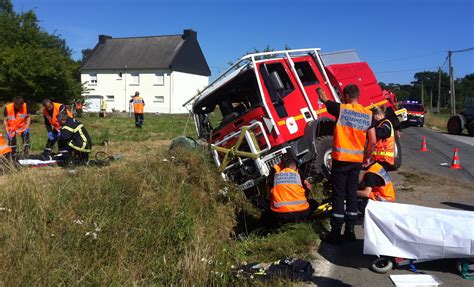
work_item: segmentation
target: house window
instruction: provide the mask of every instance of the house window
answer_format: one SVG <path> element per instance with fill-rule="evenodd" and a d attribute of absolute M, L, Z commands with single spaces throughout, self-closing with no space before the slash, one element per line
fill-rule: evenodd
<path fill-rule="evenodd" d="M 140 82 L 139 73 L 132 73 L 130 74 L 131 80 L 130 86 L 131 85 L 139 85 Z"/>
<path fill-rule="evenodd" d="M 157 103 L 164 103 L 164 96 L 155 96 L 154 98 L 154 102 Z"/>
<path fill-rule="evenodd" d="M 106 97 L 106 101 L 109 102 L 114 102 L 115 97 L 113 96 L 115 95 L 107 95 Z"/>
<path fill-rule="evenodd" d="M 155 73 L 155 85 L 162 86 L 164 85 L 164 81 L 165 73 L 159 72 L 161 73 Z"/>
<path fill-rule="evenodd" d="M 97 84 L 97 74 L 92 74 L 88 75 L 90 76 L 90 83 L 93 84 Z"/>

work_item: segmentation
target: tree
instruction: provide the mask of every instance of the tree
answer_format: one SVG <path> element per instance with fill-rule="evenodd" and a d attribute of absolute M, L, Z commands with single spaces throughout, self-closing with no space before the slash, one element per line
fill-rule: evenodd
<path fill-rule="evenodd" d="M 18 95 L 24 97 L 29 104 L 37 103 L 46 98 L 69 103 L 80 96 L 81 86 L 78 76 L 79 63 L 71 59 L 71 51 L 64 40 L 59 35 L 46 33 L 39 25 L 37 17 L 33 10 L 18 14 L 13 10 L 13 6 L 10 0 L 0 0 L 0 101 L 9 101 L 13 97 Z"/>
<path fill-rule="evenodd" d="M 415 81 L 412 82 L 413 87 L 412 94 L 413 100 L 421 100 L 421 96 L 422 92 L 421 90 L 423 85 L 424 91 L 424 102 L 428 104 L 431 91 L 433 94 L 433 105 L 436 106 L 437 104 L 438 85 L 439 77 L 439 71 L 424 71 L 422 72 L 418 72 L 414 74 Z M 449 77 L 445 71 L 441 71 L 441 102 L 440 106 L 446 106 L 449 98 Z"/>
<path fill-rule="evenodd" d="M 85 60 L 89 57 L 93 50 L 94 49 L 88 48 L 81 50 L 82 54 L 81 64 L 85 62 Z"/>

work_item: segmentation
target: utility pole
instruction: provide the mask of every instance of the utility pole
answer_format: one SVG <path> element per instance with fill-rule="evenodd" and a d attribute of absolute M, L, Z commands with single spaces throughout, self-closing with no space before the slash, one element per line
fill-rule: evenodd
<path fill-rule="evenodd" d="M 431 88 L 430 93 L 430 112 L 433 113 L 433 92 Z"/>
<path fill-rule="evenodd" d="M 422 80 L 421 91 L 421 103 L 424 107 L 424 83 Z"/>
<path fill-rule="evenodd" d="M 453 53 L 450 49 L 448 52 L 449 63 L 450 89 L 451 107 L 451 116 L 453 116 L 456 114 L 455 99 L 455 95 L 454 78 L 452 62 L 452 53 Z"/>
<path fill-rule="evenodd" d="M 441 93 L 441 67 L 439 67 L 438 86 L 438 94 L 437 107 L 436 112 L 439 113 L 440 113 L 440 109 Z"/>

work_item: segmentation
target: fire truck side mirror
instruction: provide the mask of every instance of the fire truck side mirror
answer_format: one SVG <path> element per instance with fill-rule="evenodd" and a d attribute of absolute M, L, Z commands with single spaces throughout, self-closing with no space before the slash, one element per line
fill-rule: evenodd
<path fill-rule="evenodd" d="M 275 91 L 280 92 L 285 90 L 285 87 L 280 77 L 277 72 L 278 71 L 275 71 L 270 74 L 270 83 L 272 87 Z"/>

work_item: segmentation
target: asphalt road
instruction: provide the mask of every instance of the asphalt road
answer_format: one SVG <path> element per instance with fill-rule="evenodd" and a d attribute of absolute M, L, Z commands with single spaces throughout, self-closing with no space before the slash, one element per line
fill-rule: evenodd
<path fill-rule="evenodd" d="M 466 136 L 454 136 L 424 128 L 411 127 L 403 131 L 401 139 L 403 160 L 402 167 L 398 172 L 392 172 L 393 181 L 400 190 L 397 190 L 397 202 L 414 204 L 440 208 L 457 208 L 474 211 L 474 158 L 474 138 Z M 376 274 L 368 269 L 376 257 L 363 254 L 363 226 L 359 224 L 356 228 L 357 242 L 337 246 L 321 243 L 317 251 L 316 260 L 312 263 L 315 270 L 314 284 L 318 286 L 329 286 L 344 287 L 348 286 L 387 287 L 394 286 L 388 276 L 392 274 L 414 274 L 409 270 L 393 270 L 385 274 Z M 418 270 L 426 274 L 434 275 L 445 283 L 441 286 L 454 286 L 461 287 L 473 286 L 472 281 L 462 279 L 455 269 L 456 259 L 432 261 L 417 264 Z M 458 147 L 462 170 L 454 170 L 449 168 L 452 160 L 454 148 Z M 428 152 L 419 152 L 423 135 L 427 137 Z M 419 179 L 410 183 L 407 174 L 421 175 Z M 416 187 L 413 191 L 401 190 L 402 185 L 411 185 Z"/>
<path fill-rule="evenodd" d="M 402 168 L 406 170 L 411 170 L 438 175 L 442 175 L 468 182 L 474 182 L 474 137 L 470 137 L 466 135 L 461 135 L 457 136 L 448 134 L 444 132 L 421 128 L 412 127 L 403 130 L 401 137 L 402 151 L 403 160 L 402 164 Z M 449 168 L 452 161 L 454 148 L 458 148 L 462 170 L 454 170 Z M 420 152 L 421 142 L 424 135 L 427 141 L 428 152 Z"/>

